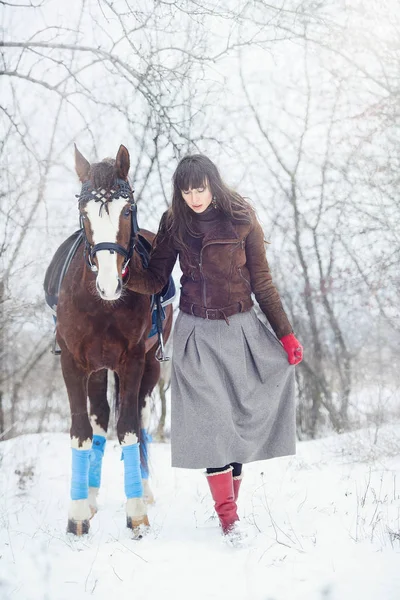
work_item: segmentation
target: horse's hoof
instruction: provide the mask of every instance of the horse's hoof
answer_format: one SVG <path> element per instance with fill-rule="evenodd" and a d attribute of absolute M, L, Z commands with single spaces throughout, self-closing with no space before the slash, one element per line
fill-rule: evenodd
<path fill-rule="evenodd" d="M 127 516 L 127 527 L 133 531 L 133 539 L 139 540 L 143 538 L 149 530 L 150 526 L 149 521 L 147 515 L 144 515 L 140 517 L 131 517 Z"/>
<path fill-rule="evenodd" d="M 148 517 L 147 515 L 141 515 L 143 516 L 135 517 L 127 516 L 127 527 L 131 529 L 133 529 L 141 525 L 149 526 L 149 522 Z"/>
<path fill-rule="evenodd" d="M 140 525 L 133 528 L 132 529 L 133 536 L 132 539 L 136 540 L 140 540 L 147 535 L 147 534 L 150 530 L 150 526 L 143 524 Z"/>
<path fill-rule="evenodd" d="M 90 520 L 86 519 L 82 521 L 77 521 L 72 519 L 68 519 L 67 532 L 67 533 L 71 533 L 77 536 L 81 536 L 89 533 L 89 521 Z"/>

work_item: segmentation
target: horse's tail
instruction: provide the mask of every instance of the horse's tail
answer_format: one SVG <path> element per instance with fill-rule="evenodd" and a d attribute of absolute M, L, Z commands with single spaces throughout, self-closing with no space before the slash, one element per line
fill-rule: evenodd
<path fill-rule="evenodd" d="M 120 383 L 119 378 L 116 372 L 114 372 L 114 412 L 115 424 L 117 423 L 119 410 L 120 398 Z"/>

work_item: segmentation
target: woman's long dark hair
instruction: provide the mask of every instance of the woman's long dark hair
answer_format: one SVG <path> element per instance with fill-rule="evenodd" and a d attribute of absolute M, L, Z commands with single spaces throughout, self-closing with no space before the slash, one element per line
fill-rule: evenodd
<path fill-rule="evenodd" d="M 215 164 L 204 155 L 196 154 L 184 157 L 179 163 L 172 178 L 173 186 L 172 204 L 169 210 L 167 226 L 177 247 L 181 250 L 188 252 L 187 238 L 188 234 L 193 234 L 193 212 L 187 205 L 182 196 L 181 191 L 202 188 L 207 182 L 218 209 L 232 222 L 239 221 L 250 223 L 253 209 L 249 203 L 235 191 L 229 188 L 223 181 Z"/>

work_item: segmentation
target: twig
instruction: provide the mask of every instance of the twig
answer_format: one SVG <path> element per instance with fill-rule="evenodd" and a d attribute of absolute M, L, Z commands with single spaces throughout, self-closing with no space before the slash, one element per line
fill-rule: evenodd
<path fill-rule="evenodd" d="M 117 574 L 113 565 L 112 564 L 112 568 L 114 573 L 118 579 L 122 582 L 123 582 L 123 579 Z"/>
<path fill-rule="evenodd" d="M 143 562 L 148 563 L 149 561 L 145 559 L 141 556 L 135 552 L 130 548 L 118 540 L 114 537 L 112 537 L 113 540 L 122 546 L 133 554 L 138 558 L 142 560 Z"/>

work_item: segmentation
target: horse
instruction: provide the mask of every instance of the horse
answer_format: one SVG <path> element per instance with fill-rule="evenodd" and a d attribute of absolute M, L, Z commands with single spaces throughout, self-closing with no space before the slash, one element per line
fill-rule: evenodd
<path fill-rule="evenodd" d="M 101 470 L 111 409 L 107 400 L 107 372 L 114 371 L 118 384 L 118 401 L 116 429 L 124 463 L 124 480 L 126 499 L 126 524 L 138 539 L 148 530 L 147 501 L 154 499 L 148 482 L 147 447 L 150 409 L 148 399 L 159 378 L 160 368 L 156 336 L 148 337 L 152 325 L 150 297 L 128 290 L 125 285 L 131 264 L 136 269 L 144 268 L 137 247 L 140 239 L 152 243 L 155 234 L 137 227 L 135 201 L 128 180 L 130 157 L 127 148 L 121 144 L 115 159 L 107 159 L 91 165 L 75 146 L 75 168 L 82 187 L 78 202 L 83 241 L 71 261 L 60 288 L 57 309 L 56 339 L 60 349 L 61 365 L 70 405 L 71 425 L 70 432 L 72 456 L 71 496 L 68 514 L 67 532 L 82 536 L 89 532 L 89 522 L 98 509 L 97 498 L 101 481 Z M 172 304 L 165 307 L 164 340 L 168 339 L 172 326 Z"/>

